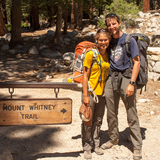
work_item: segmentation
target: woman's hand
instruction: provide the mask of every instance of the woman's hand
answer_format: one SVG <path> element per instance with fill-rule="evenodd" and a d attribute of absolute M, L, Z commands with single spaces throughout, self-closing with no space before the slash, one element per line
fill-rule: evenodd
<path fill-rule="evenodd" d="M 83 96 L 83 103 L 87 106 L 89 106 L 90 101 L 88 96 Z"/>

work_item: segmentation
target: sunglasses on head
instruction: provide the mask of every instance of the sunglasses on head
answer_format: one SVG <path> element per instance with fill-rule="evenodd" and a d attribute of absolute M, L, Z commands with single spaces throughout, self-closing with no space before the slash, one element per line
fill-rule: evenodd
<path fill-rule="evenodd" d="M 109 13 L 111 14 L 107 14 L 106 17 L 106 18 L 111 17 L 115 17 L 120 18 L 114 13 Z"/>
<path fill-rule="evenodd" d="M 97 33 L 104 32 L 108 32 L 108 29 L 99 29 L 97 32 Z"/>

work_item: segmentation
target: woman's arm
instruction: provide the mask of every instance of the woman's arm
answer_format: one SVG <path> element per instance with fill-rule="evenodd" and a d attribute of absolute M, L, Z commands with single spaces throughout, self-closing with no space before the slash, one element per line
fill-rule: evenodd
<path fill-rule="evenodd" d="M 83 69 L 83 102 L 86 106 L 90 106 L 89 105 L 90 100 L 89 102 L 88 92 L 88 82 L 90 73 L 90 69 L 84 66 Z"/>

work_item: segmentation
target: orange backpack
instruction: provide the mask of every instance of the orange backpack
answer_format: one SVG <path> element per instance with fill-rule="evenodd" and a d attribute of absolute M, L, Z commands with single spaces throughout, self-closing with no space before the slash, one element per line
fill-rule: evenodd
<path fill-rule="evenodd" d="M 93 59 L 92 66 L 96 61 L 97 63 L 101 68 L 101 62 L 100 64 L 97 60 L 97 55 L 100 56 L 99 52 L 97 48 L 97 45 L 94 43 L 88 41 L 84 41 L 82 42 L 81 42 L 76 46 L 75 51 L 75 59 L 73 67 L 73 77 L 71 78 L 67 78 L 67 82 L 70 83 L 77 83 L 78 90 L 82 90 L 83 73 L 83 64 L 85 57 L 86 53 L 90 51 L 93 51 Z M 98 103 L 99 101 L 98 96 L 97 96 L 92 88 L 92 87 L 88 82 L 88 91 L 91 92 L 92 92 L 95 103 Z M 66 79 L 63 81 L 66 82 Z"/>
<path fill-rule="evenodd" d="M 83 77 L 83 64 L 85 57 L 86 53 L 91 50 L 93 51 L 93 62 L 97 60 L 97 55 L 96 53 L 98 52 L 97 47 L 98 46 L 94 43 L 87 41 L 83 41 L 81 42 L 76 46 L 75 51 L 75 59 L 74 63 L 73 76 L 73 81 L 76 83 L 82 83 Z"/>

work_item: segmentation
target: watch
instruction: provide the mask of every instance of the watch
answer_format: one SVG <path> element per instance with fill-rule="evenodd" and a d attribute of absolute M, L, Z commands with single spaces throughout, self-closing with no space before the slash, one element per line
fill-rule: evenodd
<path fill-rule="evenodd" d="M 129 82 L 131 85 L 135 85 L 135 81 L 131 81 Z"/>

